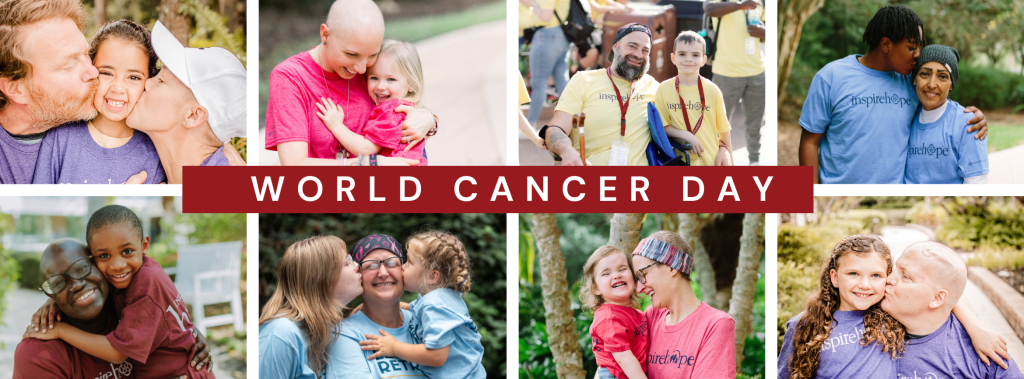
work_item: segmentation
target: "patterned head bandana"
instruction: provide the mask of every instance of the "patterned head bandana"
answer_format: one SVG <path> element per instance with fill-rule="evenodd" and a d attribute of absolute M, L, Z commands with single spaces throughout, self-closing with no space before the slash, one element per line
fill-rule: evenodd
<path fill-rule="evenodd" d="M 686 275 L 690 274 L 692 270 L 693 260 L 692 256 L 667 243 L 651 237 L 647 237 L 641 241 L 631 255 L 645 257 L 664 264 Z"/>
<path fill-rule="evenodd" d="M 401 246 L 396 239 L 388 235 L 379 233 L 372 234 L 361 239 L 350 249 L 350 254 L 354 260 L 361 263 L 368 254 L 375 250 L 380 249 L 388 250 L 401 258 L 403 264 L 406 259 Z"/>

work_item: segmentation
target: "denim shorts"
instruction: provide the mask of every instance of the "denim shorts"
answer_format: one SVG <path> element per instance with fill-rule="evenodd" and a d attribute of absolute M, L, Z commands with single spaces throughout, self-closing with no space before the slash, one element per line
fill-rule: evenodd
<path fill-rule="evenodd" d="M 599 379 L 619 379 L 610 373 L 610 372 L 607 368 L 601 367 L 597 370 L 597 375 Z"/>

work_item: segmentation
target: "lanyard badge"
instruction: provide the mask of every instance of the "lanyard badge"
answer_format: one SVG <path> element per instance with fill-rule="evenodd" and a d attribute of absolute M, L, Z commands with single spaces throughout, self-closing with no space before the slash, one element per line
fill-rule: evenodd
<path fill-rule="evenodd" d="M 611 148 L 608 164 L 610 166 L 625 166 L 628 161 L 630 145 L 624 142 L 624 138 L 626 129 L 626 114 L 628 110 L 629 103 L 633 94 L 634 90 L 631 83 L 629 96 L 623 101 L 620 93 L 612 78 L 610 67 L 606 72 L 616 94 L 616 98 L 620 108 L 620 141 L 613 142 Z"/>
<path fill-rule="evenodd" d="M 701 126 L 704 117 L 705 107 L 705 97 L 702 84 L 702 79 L 698 77 L 698 89 L 700 100 L 701 110 L 701 115 L 693 129 L 688 118 L 688 113 L 686 105 L 681 95 L 680 87 L 680 80 L 677 75 L 675 82 L 675 86 L 680 102 L 680 106 L 686 127 L 689 132 L 695 135 Z"/>

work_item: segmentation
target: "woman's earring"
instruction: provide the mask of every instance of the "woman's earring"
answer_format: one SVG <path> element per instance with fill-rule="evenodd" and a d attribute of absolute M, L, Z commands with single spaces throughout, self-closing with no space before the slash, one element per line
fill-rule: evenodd
<path fill-rule="evenodd" d="M 324 40 L 322 44 L 325 45 L 328 43 L 325 41 Z"/>

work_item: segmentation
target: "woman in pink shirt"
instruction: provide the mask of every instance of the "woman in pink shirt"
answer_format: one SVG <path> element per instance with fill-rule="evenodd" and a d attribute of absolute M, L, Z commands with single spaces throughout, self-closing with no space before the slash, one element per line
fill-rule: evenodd
<path fill-rule="evenodd" d="M 644 313 L 649 329 L 649 340 L 646 366 L 648 379 L 680 379 L 699 378 L 704 379 L 735 378 L 735 321 L 726 313 L 712 308 L 698 299 L 693 291 L 690 275 L 693 262 L 690 247 L 678 234 L 667 231 L 659 231 L 641 241 L 632 254 L 632 267 L 636 268 L 637 292 L 649 295 L 652 303 Z"/>

